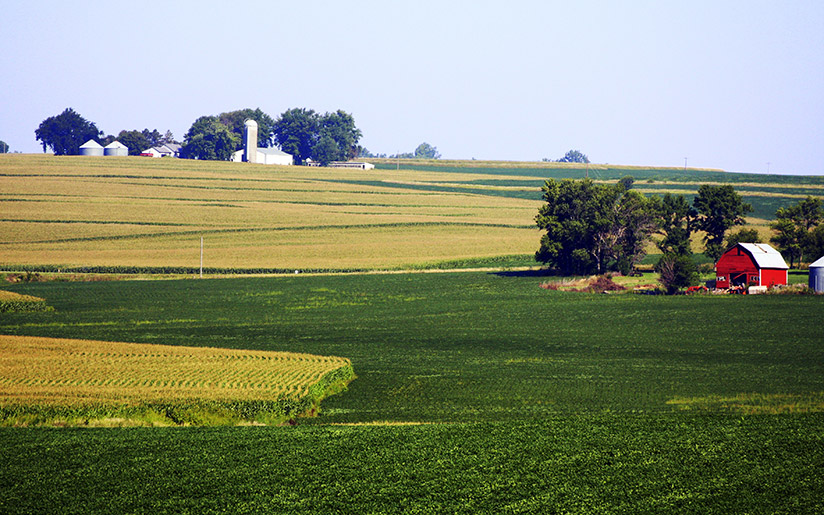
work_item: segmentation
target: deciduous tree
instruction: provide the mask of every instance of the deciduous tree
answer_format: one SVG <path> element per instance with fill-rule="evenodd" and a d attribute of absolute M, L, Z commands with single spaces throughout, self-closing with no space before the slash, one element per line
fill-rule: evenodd
<path fill-rule="evenodd" d="M 565 155 L 565 156 L 559 159 L 558 162 L 577 163 L 588 163 L 590 162 L 587 156 L 578 150 L 569 150 Z"/>
<path fill-rule="evenodd" d="M 87 120 L 71 108 L 67 108 L 61 114 L 45 119 L 35 131 L 36 139 L 41 142 L 44 152 L 50 147 L 55 155 L 76 155 L 80 153 L 80 146 L 91 139 L 99 138 L 103 134 L 94 123 Z"/>
<path fill-rule="evenodd" d="M 229 160 L 238 145 L 238 136 L 213 116 L 202 116 L 195 121 L 185 136 L 185 142 L 181 150 L 181 156 L 189 159 L 212 160 Z"/>
<path fill-rule="evenodd" d="M 545 204 L 540 207 L 536 220 L 538 227 L 545 231 L 535 258 L 563 272 L 580 274 L 619 268 L 631 268 L 643 255 L 644 244 L 658 227 L 659 202 L 647 198 L 635 191 L 626 191 L 617 186 L 597 185 L 590 180 L 557 180 L 549 179 L 543 187 Z"/>
<path fill-rule="evenodd" d="M 441 156 L 436 147 L 432 146 L 424 141 L 415 149 L 414 153 L 414 157 L 420 159 L 439 159 Z"/>
<path fill-rule="evenodd" d="M 692 203 L 698 214 L 696 227 L 706 233 L 704 239 L 706 255 L 717 261 L 724 252 L 723 241 L 727 230 L 737 225 L 743 225 L 745 221 L 743 215 L 752 211 L 752 206 L 744 202 L 742 198 L 731 185 L 712 186 L 704 184 L 699 187 L 698 194 Z"/>

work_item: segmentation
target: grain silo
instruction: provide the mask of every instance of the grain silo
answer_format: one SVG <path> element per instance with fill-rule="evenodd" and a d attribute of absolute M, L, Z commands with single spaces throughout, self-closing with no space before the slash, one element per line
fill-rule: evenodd
<path fill-rule="evenodd" d="M 257 162 L 258 125 L 254 119 L 252 119 L 245 120 L 244 141 L 244 153 L 243 160 L 247 162 L 253 163 Z"/>
<path fill-rule="evenodd" d="M 80 155 L 89 156 L 104 156 L 104 147 L 102 146 L 94 140 L 91 139 L 79 147 L 80 151 Z"/>
<path fill-rule="evenodd" d="M 823 256 L 809 266 L 809 288 L 813 290 L 817 293 L 824 293 L 824 258 Z"/>
<path fill-rule="evenodd" d="M 128 156 L 128 147 L 117 141 L 115 141 L 107 145 L 104 149 L 104 155 L 109 156 Z"/>

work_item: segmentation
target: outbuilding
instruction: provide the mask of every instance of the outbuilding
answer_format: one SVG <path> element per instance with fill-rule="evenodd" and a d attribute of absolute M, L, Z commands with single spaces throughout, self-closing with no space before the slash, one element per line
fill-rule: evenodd
<path fill-rule="evenodd" d="M 788 281 L 788 266 L 779 252 L 766 243 L 739 243 L 725 252 L 716 264 L 716 288 L 729 288 L 733 286 L 760 286 L 769 287 L 777 285 L 786 285 Z"/>
<path fill-rule="evenodd" d="M 117 141 L 115 141 L 104 147 L 104 155 L 109 156 L 128 156 L 128 147 Z"/>
<path fill-rule="evenodd" d="M 79 147 L 80 155 L 89 156 L 104 156 L 104 147 L 92 139 L 91 139 Z"/>
<path fill-rule="evenodd" d="M 813 290 L 817 293 L 824 293 L 824 256 L 809 265 L 809 288 Z"/>

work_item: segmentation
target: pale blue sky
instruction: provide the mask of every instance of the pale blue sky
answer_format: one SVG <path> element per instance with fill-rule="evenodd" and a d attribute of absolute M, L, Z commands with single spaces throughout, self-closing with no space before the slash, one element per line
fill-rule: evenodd
<path fill-rule="evenodd" d="M 767 172 L 784 173 L 824 175 L 824 1 L 631 1 L 615 2 L 561 1 L 448 1 L 136 2 L 80 2 L 4 1 L 0 11 L 0 138 L 17 151 L 42 152 L 33 134 L 40 122 L 70 106 L 108 134 L 125 129 L 171 129 L 179 140 L 198 116 L 257 106 L 275 118 L 289 107 L 306 107 L 322 112 L 342 109 L 352 114 L 363 133 L 362 144 L 375 153 L 410 152 L 423 140 L 438 147 L 444 158 L 519 160 L 558 159 L 569 149 L 580 149 L 596 163 L 681 166 L 714 167 L 730 171 Z"/>

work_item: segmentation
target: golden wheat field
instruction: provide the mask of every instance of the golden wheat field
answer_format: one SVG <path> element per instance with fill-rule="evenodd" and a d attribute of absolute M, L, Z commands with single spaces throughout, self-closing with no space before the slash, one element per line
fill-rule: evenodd
<path fill-rule="evenodd" d="M 465 179 L 462 174 L 409 171 L 333 169 L 267 166 L 238 163 L 128 157 L 121 158 L 69 157 L 9 154 L 0 156 L 0 265 L 104 266 L 162 266 L 195 267 L 200 266 L 200 240 L 204 242 L 204 266 L 219 268 L 367 268 L 400 267 L 441 260 L 533 253 L 540 235 L 532 222 L 540 202 L 533 200 L 408 188 L 413 183 L 444 183 Z"/>
<path fill-rule="evenodd" d="M 0 404 L 40 404 L 75 407 L 94 404 L 115 405 L 132 405 L 195 400 L 224 401 L 275 400 L 287 398 L 301 399 L 326 374 L 344 367 L 351 367 L 350 360 L 343 358 L 284 352 L 237 350 L 45 338 L 37 337 L 0 335 Z"/>

